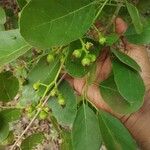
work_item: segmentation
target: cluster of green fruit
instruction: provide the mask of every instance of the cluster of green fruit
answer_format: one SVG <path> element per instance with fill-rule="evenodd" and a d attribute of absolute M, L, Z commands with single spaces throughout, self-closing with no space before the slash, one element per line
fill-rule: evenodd
<path fill-rule="evenodd" d="M 95 61 L 96 61 L 96 56 L 94 54 L 90 54 L 90 48 L 94 45 L 90 42 L 88 42 L 82 46 L 82 48 L 74 50 L 72 54 L 75 58 L 81 58 L 81 57 L 84 52 L 84 56 L 82 60 L 81 61 L 82 65 L 84 66 L 88 66 Z"/>
<path fill-rule="evenodd" d="M 75 49 L 72 54 L 75 58 L 81 58 L 83 53 L 84 53 L 84 56 L 82 60 L 81 61 L 82 65 L 84 66 L 88 66 L 92 63 L 96 61 L 96 55 L 92 54 L 90 54 L 90 50 L 93 46 L 93 43 L 89 42 L 84 43 L 81 39 L 82 48 L 78 49 Z M 102 36 L 99 38 L 99 42 L 102 46 L 103 45 L 106 43 L 106 38 Z"/>
<path fill-rule="evenodd" d="M 36 113 L 38 109 L 40 106 L 31 105 L 27 107 L 26 111 L 29 118 L 33 117 Z M 43 120 L 47 118 L 48 116 L 49 108 L 47 107 L 43 107 L 45 108 L 41 108 L 41 110 L 38 116 L 40 120 Z"/>
<path fill-rule="evenodd" d="M 52 93 L 50 93 L 52 97 L 56 96 L 58 99 L 58 104 L 62 106 L 65 106 L 65 100 L 63 96 L 58 90 L 59 89 L 55 88 L 50 92 Z"/>
<path fill-rule="evenodd" d="M 35 106 L 37 105 L 29 105 L 31 106 L 27 107 L 26 111 L 29 118 L 32 118 L 36 113 L 39 108 L 41 109 L 40 113 L 39 114 L 39 119 L 42 120 L 46 119 L 48 116 L 49 109 L 48 107 L 44 107 L 44 108 L 39 105 Z M 61 93 L 59 92 L 57 88 L 54 88 L 50 93 L 50 94 L 53 98 L 54 96 L 57 97 L 58 101 L 58 104 L 62 106 L 65 106 L 65 100 Z M 33 84 L 33 88 L 36 90 L 38 90 L 40 85 L 40 82 L 37 82 Z"/>

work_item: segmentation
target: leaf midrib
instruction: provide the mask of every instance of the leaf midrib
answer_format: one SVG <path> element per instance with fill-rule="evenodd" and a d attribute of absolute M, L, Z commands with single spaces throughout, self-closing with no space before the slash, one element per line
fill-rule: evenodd
<path fill-rule="evenodd" d="M 111 131 L 107 125 L 107 124 L 104 120 L 101 114 L 99 114 L 103 122 L 106 127 L 106 129 L 107 129 L 109 134 L 110 134 L 111 137 L 114 142 L 112 142 L 116 145 L 117 142 L 115 141 L 117 141 L 114 136 L 112 132 L 111 134 Z M 116 147 L 116 146 L 115 145 L 115 147 Z"/>

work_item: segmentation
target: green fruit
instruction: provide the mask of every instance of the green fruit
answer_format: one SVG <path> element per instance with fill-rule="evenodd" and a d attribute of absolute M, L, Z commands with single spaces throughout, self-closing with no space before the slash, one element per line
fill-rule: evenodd
<path fill-rule="evenodd" d="M 39 115 L 39 119 L 44 120 L 48 117 L 48 113 L 44 111 L 41 111 Z"/>
<path fill-rule="evenodd" d="M 78 50 L 74 50 L 73 55 L 74 56 L 77 58 L 80 58 L 82 54 L 82 50 L 80 49 L 76 49 Z"/>
<path fill-rule="evenodd" d="M 104 37 L 100 37 L 99 42 L 102 46 L 103 45 L 106 43 L 106 38 Z"/>
<path fill-rule="evenodd" d="M 91 62 L 97 61 L 96 60 L 96 56 L 92 54 L 89 54 L 88 56 Z"/>
<path fill-rule="evenodd" d="M 86 58 L 83 58 L 81 63 L 82 63 L 83 66 L 89 66 L 91 62 L 91 61 L 88 57 L 84 57 Z"/>
<path fill-rule="evenodd" d="M 34 83 L 33 86 L 34 90 L 38 90 L 40 86 L 40 83 L 38 82 Z"/>
<path fill-rule="evenodd" d="M 50 53 L 47 57 L 47 62 L 50 63 L 54 61 L 54 56 L 51 54 Z"/>
<path fill-rule="evenodd" d="M 58 103 L 59 105 L 64 106 L 65 105 L 65 101 L 63 97 L 61 96 L 63 95 L 59 95 L 58 99 Z"/>

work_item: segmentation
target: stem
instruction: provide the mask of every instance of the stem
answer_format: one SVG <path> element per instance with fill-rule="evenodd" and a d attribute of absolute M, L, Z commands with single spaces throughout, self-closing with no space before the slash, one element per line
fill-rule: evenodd
<path fill-rule="evenodd" d="M 102 34 L 97 27 L 93 24 L 94 29 L 95 29 L 98 34 L 99 38 L 102 37 Z"/>
<path fill-rule="evenodd" d="M 38 109 L 37 113 L 35 114 L 33 118 L 30 122 L 29 124 L 18 138 L 10 149 L 11 150 L 12 150 L 16 147 L 17 143 L 21 140 L 24 135 L 28 130 L 31 126 L 39 114 L 41 110 L 42 109 Z"/>
<path fill-rule="evenodd" d="M 64 75 L 61 77 L 57 84 L 56 83 L 59 76 L 59 75 L 64 63 L 64 60 L 63 62 L 62 60 L 61 65 L 57 74 L 53 82 L 50 83 L 47 87 L 40 101 L 41 104 L 42 102 L 41 107 L 40 109 L 39 107 L 36 113 L 32 119 L 29 124 L 18 138 L 12 146 L 10 150 L 13 150 L 16 146 L 20 140 L 21 140 L 24 135 L 28 130 L 31 126 L 41 111 L 42 109 L 42 107 L 44 107 L 51 95 L 51 92 L 47 97 L 46 97 L 48 91 L 49 91 L 52 85 L 55 84 L 57 87 L 59 83 L 60 84 L 63 79 L 64 79 Z M 54 86 L 52 90 L 56 87 Z M 44 100 L 45 97 L 47 98 Z M 43 103 L 43 99 L 44 101 Z"/>
<path fill-rule="evenodd" d="M 105 1 L 99 10 L 94 19 L 94 22 L 96 20 L 102 11 L 105 6 L 109 0 L 105 0 Z"/>
<path fill-rule="evenodd" d="M 81 37 L 80 40 L 82 47 L 82 51 L 84 51 L 86 55 L 90 52 L 86 49 L 84 41 L 83 41 Z"/>
<path fill-rule="evenodd" d="M 106 27 L 105 33 L 107 30 L 107 28 L 108 30 L 113 23 L 119 12 L 122 6 L 122 3 L 118 2 L 120 4 L 118 4 L 116 9 L 112 17 L 110 22 Z"/>
<path fill-rule="evenodd" d="M 83 40 L 81 39 L 83 38 L 80 38 L 81 46 L 82 44 L 82 49 L 85 49 L 85 44 Z"/>

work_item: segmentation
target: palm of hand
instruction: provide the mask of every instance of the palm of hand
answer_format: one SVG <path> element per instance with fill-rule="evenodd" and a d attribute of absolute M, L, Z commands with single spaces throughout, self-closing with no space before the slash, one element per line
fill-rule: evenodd
<path fill-rule="evenodd" d="M 148 108 L 149 103 L 150 105 L 150 100 L 145 95 L 145 102 L 142 108 L 137 112 L 131 115 L 127 115 L 125 116 L 114 113 L 108 105 L 106 104 L 101 95 L 99 89 L 97 85 L 102 81 L 106 79 L 111 71 L 111 61 L 109 57 L 106 57 L 105 51 L 104 49 L 104 53 L 101 56 L 97 62 L 96 80 L 95 84 L 88 86 L 87 95 L 89 99 L 97 108 L 106 110 L 107 111 L 115 115 L 119 118 L 121 119 L 121 120 L 130 131 L 134 137 L 140 144 L 145 149 L 149 149 L 150 147 L 150 141 L 149 143 L 150 135 L 150 131 L 147 131 L 147 128 L 150 123 L 150 119 L 149 118 L 150 112 Z M 147 92 L 150 88 L 150 64 L 148 54 L 145 47 L 132 44 L 126 43 L 127 54 L 137 62 L 141 68 L 141 76 L 144 82 L 146 87 Z M 85 83 L 85 79 L 80 79 L 74 78 L 76 79 L 71 79 L 69 80 L 70 82 L 78 93 L 81 94 Z M 116 18 L 116 31 L 118 34 L 122 34 L 127 29 L 127 25 L 126 24 L 122 19 L 118 18 L 117 20 Z M 142 127 L 141 125 L 142 122 Z"/>

